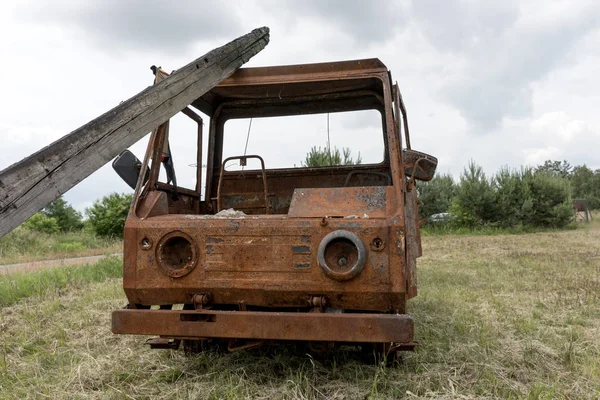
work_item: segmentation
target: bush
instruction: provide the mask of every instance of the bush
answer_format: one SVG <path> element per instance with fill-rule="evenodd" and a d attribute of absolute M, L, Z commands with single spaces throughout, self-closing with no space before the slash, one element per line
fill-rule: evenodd
<path fill-rule="evenodd" d="M 95 202 L 90 208 L 86 209 L 86 214 L 88 217 L 88 224 L 97 235 L 101 236 L 118 237 L 122 237 L 125 222 L 132 199 L 132 194 L 121 194 L 113 193 Z"/>
<path fill-rule="evenodd" d="M 330 149 L 327 147 L 324 148 L 313 146 L 310 151 L 306 156 L 302 164 L 303 167 L 317 167 L 328 166 L 361 164 L 362 160 L 359 152 L 356 160 L 355 161 L 351 155 L 351 150 L 348 148 L 342 148 L 342 154 L 337 147 Z"/>
<path fill-rule="evenodd" d="M 419 216 L 421 219 L 429 217 L 435 214 L 445 213 L 449 210 L 456 191 L 456 186 L 451 175 L 436 175 L 430 182 L 420 182 L 417 184 L 417 188 L 419 203 Z"/>
<path fill-rule="evenodd" d="M 82 229 L 84 225 L 82 219 L 82 215 L 65 201 L 62 197 L 60 197 L 47 205 L 42 212 L 47 216 L 53 218 L 57 221 L 60 231 L 64 232 Z"/>
<path fill-rule="evenodd" d="M 573 197 L 577 199 L 585 199 L 589 201 L 589 206 L 593 209 L 600 209 L 600 170 L 593 171 L 585 165 L 574 167 L 571 178 L 571 182 Z"/>
<path fill-rule="evenodd" d="M 496 212 L 492 222 L 503 228 L 514 227 L 522 224 L 525 219 L 532 211 L 532 203 L 531 192 L 525 178 L 531 174 L 531 169 L 524 169 L 520 171 L 511 170 L 507 167 L 503 167 L 494 177 L 494 184 L 496 203 Z"/>
<path fill-rule="evenodd" d="M 58 223 L 55 218 L 49 217 L 42 213 L 38 212 L 28 219 L 24 224 L 25 227 L 29 229 L 34 231 L 39 232 L 50 234 L 59 232 L 60 228 Z"/>
<path fill-rule="evenodd" d="M 573 206 L 570 191 L 569 181 L 559 175 L 550 174 L 545 172 L 539 172 L 533 173 L 529 172 L 525 177 L 531 196 L 531 212 L 524 216 L 524 222 L 532 226 L 539 227 L 549 227 L 558 228 L 563 227 L 570 223 L 574 217 Z"/>
<path fill-rule="evenodd" d="M 462 174 L 450 210 L 454 217 L 452 225 L 456 227 L 465 227 L 470 228 L 486 226 L 493 228 L 513 228 L 521 229 L 525 227 L 542 228 L 563 228 L 571 222 L 574 216 L 569 179 L 567 175 L 543 168 L 534 169 L 526 168 L 516 172 L 506 167 L 501 169 L 491 181 L 487 179 L 481 167 L 471 161 Z"/>
<path fill-rule="evenodd" d="M 455 217 L 455 223 L 462 226 L 472 227 L 485 224 L 494 220 L 496 212 L 496 198 L 494 189 L 486 177 L 481 166 L 476 165 L 473 161 L 470 161 L 468 166 L 462 173 L 456 193 L 451 206 L 451 212 Z"/>

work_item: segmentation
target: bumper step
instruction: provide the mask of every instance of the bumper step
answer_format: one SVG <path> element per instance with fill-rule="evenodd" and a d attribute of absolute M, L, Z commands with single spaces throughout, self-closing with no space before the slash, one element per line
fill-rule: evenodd
<path fill-rule="evenodd" d="M 158 310 L 124 309 L 112 312 L 112 331 L 116 334 L 156 335 L 169 338 L 217 338 L 316 341 L 359 342 L 377 343 L 381 342 L 412 343 L 414 335 L 414 323 L 410 316 L 403 314 L 381 314 L 351 313 L 341 314 L 243 311 L 185 310 Z"/>

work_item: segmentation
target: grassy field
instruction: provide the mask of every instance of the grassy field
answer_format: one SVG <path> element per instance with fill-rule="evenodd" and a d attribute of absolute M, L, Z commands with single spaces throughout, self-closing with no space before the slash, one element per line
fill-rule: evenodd
<path fill-rule="evenodd" d="M 23 227 L 19 227 L 4 237 L 0 238 L 0 265 L 20 263 L 41 260 L 46 260 L 116 253 L 122 251 L 122 240 L 99 237 L 90 232 L 84 230 L 73 232 L 53 234 L 51 235 L 32 231 Z"/>
<path fill-rule="evenodd" d="M 277 347 L 227 354 L 212 351 L 195 357 L 186 357 L 180 352 L 150 350 L 143 345 L 143 338 L 111 335 L 110 312 L 126 303 L 119 278 L 118 260 L 105 260 L 100 268 L 110 272 L 85 279 L 75 279 L 57 286 L 40 284 L 37 291 L 21 291 L 21 300 L 0 308 L 0 398 L 44 398 L 171 399 L 175 398 L 226 399 L 248 398 L 277 399 L 331 398 L 338 399 L 383 398 L 456 398 L 597 399 L 600 395 L 600 224 L 594 224 L 585 229 L 517 235 L 433 236 L 424 238 L 424 255 L 419 264 L 419 296 L 410 302 L 410 312 L 416 321 L 416 339 L 422 344 L 416 352 L 406 354 L 402 363 L 393 368 L 363 365 L 348 350 L 323 364 L 300 351 Z M 79 276 L 83 271 L 67 267 L 71 274 Z M 16 282 L 24 277 L 6 277 Z"/>

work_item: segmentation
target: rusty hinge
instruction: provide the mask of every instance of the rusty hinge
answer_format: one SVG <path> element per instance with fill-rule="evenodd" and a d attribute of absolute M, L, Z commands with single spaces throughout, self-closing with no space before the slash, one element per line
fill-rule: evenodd
<path fill-rule="evenodd" d="M 192 296 L 192 302 L 195 310 L 199 310 L 208 309 L 212 308 L 210 306 L 211 298 L 210 294 L 197 294 Z"/>
<path fill-rule="evenodd" d="M 308 302 L 310 307 L 313 307 L 312 312 L 324 312 L 327 302 L 326 298 L 323 296 L 316 296 L 311 298 Z"/>

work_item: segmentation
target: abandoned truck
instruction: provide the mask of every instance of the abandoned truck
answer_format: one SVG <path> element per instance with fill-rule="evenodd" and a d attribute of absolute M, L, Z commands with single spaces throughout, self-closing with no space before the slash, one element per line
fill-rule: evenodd
<path fill-rule="evenodd" d="M 319 350 L 348 344 L 381 354 L 413 349 L 413 321 L 407 313 L 407 300 L 417 295 L 416 260 L 421 254 L 415 180 L 431 180 L 438 162 L 434 157 L 411 149 L 406 112 L 398 86 L 392 83 L 391 73 L 378 58 L 352 61 L 240 69 L 190 105 L 209 117 L 207 147 L 203 150 L 203 120 L 190 106 L 182 111 L 198 124 L 186 144 L 197 156 L 193 163 L 179 166 L 194 169 L 195 186 L 186 188 L 176 184 L 177 157 L 171 153 L 168 122 L 153 131 L 143 163 L 126 151 L 112 163 L 117 172 L 136 189 L 124 232 L 124 290 L 130 304 L 112 314 L 112 331 L 117 334 L 157 335 L 147 342 L 154 348 L 178 348 L 182 342 L 186 351 L 199 351 L 209 342 L 227 343 L 230 351 L 255 347 L 271 341 L 302 341 Z M 295 148 L 306 148 L 305 154 L 315 144 L 296 122 L 299 117 L 322 118 L 321 135 L 328 140 L 329 117 L 348 116 L 365 112 L 376 115 L 373 123 L 361 123 L 360 118 L 346 120 L 345 125 L 350 131 L 360 124 L 363 143 L 381 143 L 373 158 L 346 163 L 326 145 L 329 156 L 323 166 L 291 165 L 288 154 Z M 264 119 L 278 122 L 259 146 L 271 155 L 244 152 Z M 288 137 L 289 148 L 278 147 L 277 138 Z M 231 129 L 243 126 L 241 136 Z"/>

